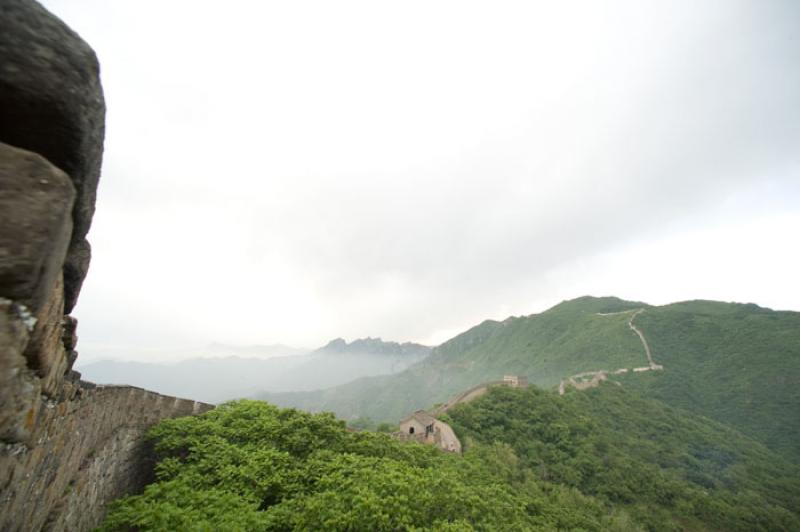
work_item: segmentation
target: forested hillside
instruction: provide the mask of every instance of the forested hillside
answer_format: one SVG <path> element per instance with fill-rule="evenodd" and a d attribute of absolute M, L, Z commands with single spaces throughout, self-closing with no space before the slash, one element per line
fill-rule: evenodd
<path fill-rule="evenodd" d="M 538 479 L 575 488 L 606 503 L 623 508 L 649 530 L 694 529 L 742 530 L 797 530 L 800 526 L 800 469 L 757 442 L 726 426 L 643 397 L 612 384 L 585 391 L 569 391 L 562 397 L 534 388 L 519 390 L 503 387 L 492 388 L 489 394 L 473 402 L 455 407 L 449 413 L 451 423 L 465 444 L 467 455 L 471 445 L 508 444 L 524 467 L 534 472 Z"/>
<path fill-rule="evenodd" d="M 563 397 L 537 389 L 493 388 L 487 396 L 452 410 L 449 419 L 466 445 L 464 455 L 445 453 L 430 446 L 396 440 L 386 434 L 351 432 L 330 414 L 311 414 L 253 401 L 232 402 L 200 416 L 166 421 L 150 432 L 158 457 L 157 480 L 141 494 L 116 502 L 102 530 L 230 530 L 253 531 L 286 530 L 664 530 L 797 530 L 800 525 L 800 470 L 764 447 L 729 428 L 607 384 L 587 392 L 570 391 Z"/>
<path fill-rule="evenodd" d="M 158 456 L 157 481 L 146 488 L 143 494 L 115 502 L 101 531 L 225 530 L 247 532 L 301 530 L 357 530 L 382 531 L 405 530 L 540 530 L 575 529 L 599 531 L 632 529 L 629 516 L 571 488 L 536 480 L 533 474 L 517 467 L 518 460 L 508 446 L 474 446 L 468 456 L 451 455 L 421 444 L 400 442 L 384 434 L 347 432 L 344 423 L 327 414 L 314 415 L 293 410 L 280 410 L 268 403 L 247 401 L 226 404 L 204 415 L 165 422 L 150 432 Z"/>
<path fill-rule="evenodd" d="M 800 464 L 800 312 L 778 312 L 752 305 L 729 304 L 706 301 L 694 301 L 652 308 L 637 317 L 637 324 L 645 332 L 654 356 L 667 370 L 622 378 L 623 386 L 640 390 L 646 395 L 731 425 Z"/>
<path fill-rule="evenodd" d="M 560 304 L 540 314 L 482 323 L 434 349 L 428 359 L 396 375 L 361 379 L 338 387 L 308 393 L 261 394 L 257 397 L 286 406 L 294 406 L 312 411 L 329 410 L 346 419 L 368 417 L 375 421 L 397 422 L 404 414 L 439 403 L 478 383 L 495 380 L 506 374 L 520 374 L 544 389 L 552 389 L 565 377 L 587 371 L 629 369 L 648 365 L 643 344 L 628 324 L 635 310 L 645 309 L 635 315 L 635 325 L 646 337 L 654 359 L 664 370 L 613 375 L 609 377 L 646 395 L 733 426 L 796 462 L 800 461 L 800 312 L 776 312 L 753 305 L 697 301 L 656 307 L 618 299 L 584 297 Z"/>

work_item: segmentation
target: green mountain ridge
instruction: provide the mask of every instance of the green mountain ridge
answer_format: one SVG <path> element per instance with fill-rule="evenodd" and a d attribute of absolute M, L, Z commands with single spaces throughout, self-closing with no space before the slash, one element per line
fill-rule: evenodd
<path fill-rule="evenodd" d="M 396 375 L 364 378 L 337 387 L 309 392 L 256 395 L 282 406 L 292 406 L 312 411 L 331 411 L 348 420 L 364 416 L 376 421 L 394 422 L 410 412 L 438 404 L 479 383 L 500 379 L 505 374 L 526 375 L 531 383 L 545 389 L 554 389 L 562 379 L 583 372 L 648 366 L 642 341 L 628 325 L 633 310 L 645 309 L 635 316 L 636 327 L 644 333 L 656 364 L 664 365 L 664 370 L 610 376 L 613 380 L 653 398 L 732 426 L 798 463 L 800 458 L 800 313 L 766 309 L 754 304 L 725 303 L 699 300 L 656 306 L 609 297 L 586 296 L 561 303 L 540 314 L 509 318 L 502 321 L 487 320 L 433 349 L 427 359 Z"/>

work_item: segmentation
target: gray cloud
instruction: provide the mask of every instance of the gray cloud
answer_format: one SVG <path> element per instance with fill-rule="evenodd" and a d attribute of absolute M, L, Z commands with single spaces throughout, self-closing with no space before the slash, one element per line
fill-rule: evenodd
<path fill-rule="evenodd" d="M 542 302 L 579 295 L 586 283 L 552 272 L 620 248 L 637 262 L 636 242 L 687 237 L 726 216 L 732 223 L 798 209 L 784 198 L 800 199 L 800 81 L 799 10 L 795 2 L 632 2 L 404 4 L 402 8 L 372 3 L 232 3 L 223 10 L 206 2 L 70 3 L 53 0 L 45 3 L 87 38 L 100 55 L 109 108 L 107 156 L 92 239 L 96 256 L 79 308 L 84 341 L 153 345 L 206 341 L 319 344 L 329 337 L 372 335 L 417 340 L 504 312 L 532 312 Z M 800 294 L 778 295 L 764 288 L 759 299 L 800 305 Z M 774 260 L 798 260 L 783 247 L 768 250 Z M 728 197 L 749 196 L 734 213 L 724 208 Z M 689 279 L 670 278 L 677 298 Z M 613 287 L 599 283 L 587 286 L 604 294 Z M 731 286 L 730 298 L 752 294 Z M 645 290 L 631 294 L 644 300 L 655 295 Z M 562 281 L 558 288 L 547 284 L 553 274 Z"/>

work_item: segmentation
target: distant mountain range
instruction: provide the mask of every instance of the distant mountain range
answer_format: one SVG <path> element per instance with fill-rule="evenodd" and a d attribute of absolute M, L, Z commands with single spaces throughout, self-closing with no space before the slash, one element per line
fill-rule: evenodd
<path fill-rule="evenodd" d="M 323 347 L 315 351 L 315 353 L 340 354 L 368 354 L 392 356 L 405 357 L 426 356 L 432 348 L 418 344 L 409 342 L 404 343 L 390 342 L 386 342 L 378 338 L 372 338 L 368 337 L 363 339 L 358 339 L 348 344 L 344 339 L 340 338 L 332 340 Z"/>
<path fill-rule="evenodd" d="M 555 391 L 562 380 L 580 373 L 606 371 L 608 379 L 636 392 L 732 426 L 795 462 L 800 461 L 800 312 L 775 311 L 750 304 L 693 301 L 658 306 L 612 298 L 584 297 L 564 302 L 540 314 L 484 322 L 433 349 L 429 357 L 396 374 L 361 378 L 341 386 L 307 392 L 253 394 L 256 398 L 313 411 L 331 410 L 344 419 L 368 417 L 374 420 L 395 422 L 408 413 L 445 401 L 469 387 L 510 374 L 526 375 L 532 384 Z M 647 341 L 657 371 L 633 371 L 651 367 L 642 340 L 631 325 L 631 320 Z"/>
<path fill-rule="evenodd" d="M 430 352 L 430 347 L 409 343 L 385 342 L 378 338 L 365 338 L 348 343 L 341 339 L 333 340 L 325 346 L 312 352 L 281 346 L 262 346 L 236 347 L 213 343 L 204 353 L 204 357 L 187 359 L 174 364 L 164 364 L 110 360 L 91 363 L 79 368 L 85 380 L 105 384 L 128 384 L 142 387 L 165 394 L 216 403 L 265 390 L 280 392 L 285 391 L 307 391 L 339 385 L 361 377 L 396 373 L 425 358 Z"/>

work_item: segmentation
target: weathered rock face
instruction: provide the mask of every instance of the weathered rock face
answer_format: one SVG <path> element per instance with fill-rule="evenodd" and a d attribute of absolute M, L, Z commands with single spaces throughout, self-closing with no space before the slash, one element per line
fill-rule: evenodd
<path fill-rule="evenodd" d="M 38 404 L 41 393 L 40 381 L 28 367 L 24 354 L 32 328 L 32 317 L 20 306 L 5 298 L 0 298 L 0 347 L 3 351 L 0 355 L 0 424 L 0 441 L 17 442 L 25 441 L 30 433 L 31 423 L 28 423 L 28 416 L 33 417 L 32 407 Z"/>
<path fill-rule="evenodd" d="M 0 527 L 1 531 L 89 530 L 99 524 L 111 499 L 139 490 L 152 472 L 143 433 L 163 418 L 194 414 L 210 409 L 210 405 L 165 396 L 132 387 L 99 387 L 80 381 L 78 373 L 70 370 L 77 355 L 76 319 L 67 315 L 74 305 L 89 263 L 90 251 L 85 238 L 91 222 L 102 154 L 104 106 L 95 53 L 73 32 L 33 0 L 0 0 Z"/>
<path fill-rule="evenodd" d="M 4 228 L 0 234 L 0 293 L 25 305 L 34 311 L 38 311 L 45 303 L 55 282 L 61 275 L 72 232 L 72 209 L 75 195 L 72 183 L 67 175 L 37 154 L 0 143 L 0 227 Z"/>
<path fill-rule="evenodd" d="M 89 246 L 85 239 L 94 212 L 96 192 L 103 152 L 105 105 L 99 77 L 98 61 L 92 49 L 74 32 L 33 0 L 1 0 L 0 5 L 0 129 L 0 141 L 39 154 L 70 177 L 76 192 L 72 213 L 73 225 L 65 270 L 65 309 L 68 314 L 75 304 L 88 264 Z"/>
<path fill-rule="evenodd" d="M 28 367 L 40 377 L 42 392 L 54 398 L 58 393 L 68 360 L 61 347 L 62 319 L 64 312 L 62 272 L 69 244 L 72 227 L 71 212 L 75 193 L 72 183 L 67 175 L 39 155 L 0 143 L 0 228 L 0 295 L 13 301 L 32 315 L 30 337 L 24 353 Z"/>

